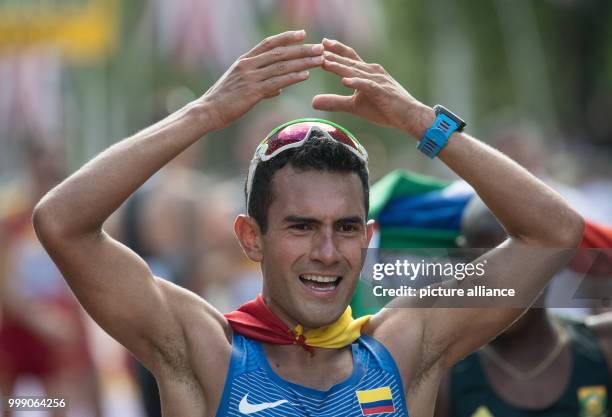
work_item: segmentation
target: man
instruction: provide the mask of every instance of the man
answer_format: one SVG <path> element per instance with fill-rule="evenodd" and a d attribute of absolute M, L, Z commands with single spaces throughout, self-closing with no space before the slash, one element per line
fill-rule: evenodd
<path fill-rule="evenodd" d="M 431 156 L 441 149 L 438 157 L 474 187 L 512 236 L 502 246 L 516 249 L 577 247 L 582 235 L 583 221 L 560 197 L 512 161 L 465 134 L 456 131 L 460 124 L 441 119 L 432 109 L 417 101 L 379 65 L 365 63 L 352 48 L 325 38 L 321 44 L 304 44 L 304 30 L 271 36 L 237 60 L 204 96 L 157 124 L 113 146 L 81 168 L 40 201 L 33 216 L 38 235 L 85 308 L 105 330 L 129 349 L 157 377 L 165 416 L 206 415 L 368 415 L 385 411 L 398 415 L 431 416 L 440 377 L 449 366 L 488 341 L 517 318 L 521 310 L 492 310 L 484 314 L 479 309 L 386 309 L 371 318 L 362 330 L 352 322 L 347 307 L 356 284 L 373 226 L 367 222 L 367 156 L 346 131 L 330 124 L 315 123 L 320 139 L 279 145 L 277 155 L 264 143 L 258 149 L 247 184 L 248 212 L 235 220 L 235 232 L 247 257 L 261 263 L 264 280 L 261 303 L 244 314 L 257 310 L 277 327 L 269 326 L 270 332 L 292 328 L 286 335 L 295 344 L 260 343 L 231 330 L 229 320 L 197 296 L 153 276 L 143 261 L 105 234 L 102 228 L 106 218 L 150 176 L 203 135 L 221 129 L 239 118 L 262 99 L 279 95 L 284 87 L 307 80 L 309 68 L 318 67 L 342 77 L 342 83 L 355 91 L 351 96 L 319 94 L 312 99 L 315 110 L 346 111 L 421 139 L 434 123 L 446 122 L 443 132 L 422 142 Z M 492 286 L 511 280 L 514 288 L 533 297 L 568 259 L 566 253 L 545 256 L 528 249 L 518 259 L 513 251 L 498 250 L 485 254 Z M 330 339 L 344 339 L 332 348 L 319 348 L 319 341 L 308 343 L 308 334 L 327 337 L 340 326 L 341 331 Z M 268 184 L 268 198 L 257 200 L 249 191 Z M 269 140 L 294 133 L 281 128 Z M 284 166 L 274 166 L 279 158 L 290 159 Z M 363 335 L 354 340 L 355 329 Z"/>
<path fill-rule="evenodd" d="M 489 344 L 452 367 L 442 381 L 435 413 L 438 417 L 553 416 L 607 416 L 610 410 L 608 397 L 612 384 L 612 319 L 609 315 L 591 316 L 584 322 L 553 317 L 545 308 L 537 307 L 531 309 L 502 334 Z M 505 237 L 505 232 L 488 209 L 479 199 L 475 198 L 468 205 L 463 215 L 461 227 L 465 248 L 489 248 L 499 244 Z M 606 228 L 587 221 L 587 226 L 581 248 L 593 247 L 594 236 L 600 236 L 599 243 L 608 245 L 612 235 Z M 580 267 L 593 264 L 592 250 L 584 250 L 572 261 L 572 267 L 585 271 Z M 590 273 L 605 272 L 599 277 L 587 278 L 595 280 L 610 276 L 608 261 L 607 272 L 603 270 L 603 262 L 598 262 L 599 268 L 589 268 Z M 543 304 L 546 292 L 539 297 Z M 604 297 L 600 289 L 599 297 Z"/>
<path fill-rule="evenodd" d="M 452 368 L 442 382 L 435 416 L 469 417 L 570 416 L 588 416 L 601 417 L 609 415 L 609 393 L 612 386 L 610 367 L 612 341 L 609 334 L 612 329 L 611 317 L 592 316 L 582 322 L 552 316 L 544 308 L 532 308 L 509 329 L 484 348 L 470 355 Z"/>

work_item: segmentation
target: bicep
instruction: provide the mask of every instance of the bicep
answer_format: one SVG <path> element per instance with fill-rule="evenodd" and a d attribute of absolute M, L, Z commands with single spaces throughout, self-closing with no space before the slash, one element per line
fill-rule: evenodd
<path fill-rule="evenodd" d="M 180 324 L 171 308 L 167 293 L 164 288 L 152 274 L 146 263 L 134 252 L 103 232 L 51 244 L 45 245 L 77 298 L 84 308 L 101 327 L 138 357 L 146 366 L 154 366 L 161 346 L 168 341 L 179 343 L 183 338 Z"/>

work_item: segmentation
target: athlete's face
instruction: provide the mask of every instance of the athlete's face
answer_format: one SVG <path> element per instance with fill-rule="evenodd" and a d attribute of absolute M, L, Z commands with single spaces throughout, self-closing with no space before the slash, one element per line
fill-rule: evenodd
<path fill-rule="evenodd" d="M 264 296 L 275 313 L 291 323 L 299 323 L 309 328 L 320 327 L 336 320 L 345 310 L 355 289 L 363 263 L 364 250 L 367 246 L 373 229 L 373 224 L 366 225 L 367 217 L 363 201 L 363 188 L 357 173 L 333 173 L 318 171 L 298 172 L 288 165 L 274 174 L 273 181 L 273 201 L 268 210 L 268 229 L 265 235 L 260 236 L 262 244 L 262 269 L 264 276 Z"/>

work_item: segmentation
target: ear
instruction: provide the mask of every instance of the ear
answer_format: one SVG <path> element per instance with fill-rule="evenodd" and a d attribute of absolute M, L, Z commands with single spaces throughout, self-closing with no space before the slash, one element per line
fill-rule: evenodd
<path fill-rule="evenodd" d="M 244 252 L 252 261 L 259 262 L 263 259 L 263 248 L 260 228 L 257 222 L 253 218 L 243 214 L 241 214 L 235 219 L 234 226 L 234 232 Z"/>
<path fill-rule="evenodd" d="M 376 230 L 377 229 L 375 220 L 369 220 L 366 225 L 367 241 L 369 247 L 373 235 Z"/>

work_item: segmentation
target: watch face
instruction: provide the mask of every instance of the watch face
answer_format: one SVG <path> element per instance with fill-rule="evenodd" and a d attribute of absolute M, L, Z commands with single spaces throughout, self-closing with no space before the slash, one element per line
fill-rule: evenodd
<path fill-rule="evenodd" d="M 434 106 L 434 109 L 436 114 L 440 114 L 440 113 L 445 115 L 454 121 L 457 125 L 458 126 L 456 130 L 461 131 L 466 125 L 465 121 L 463 120 L 451 111 L 443 106 L 438 104 Z"/>

